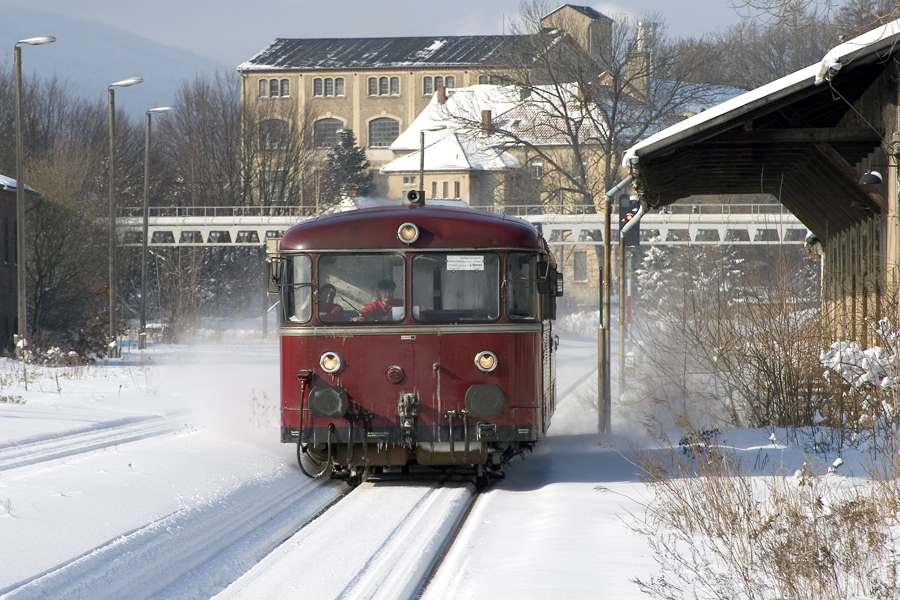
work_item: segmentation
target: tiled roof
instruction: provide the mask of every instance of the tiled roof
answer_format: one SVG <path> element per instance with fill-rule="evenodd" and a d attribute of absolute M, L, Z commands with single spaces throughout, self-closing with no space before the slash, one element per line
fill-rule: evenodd
<path fill-rule="evenodd" d="M 296 39 L 277 38 L 253 57 L 239 66 L 238 70 L 298 69 L 302 70 L 323 69 L 371 69 L 394 68 L 485 66 L 508 64 L 510 52 L 528 36 L 498 35 L 479 36 L 450 36 L 371 38 Z M 533 35 L 545 37 L 547 46 L 561 33 L 548 31 Z"/>

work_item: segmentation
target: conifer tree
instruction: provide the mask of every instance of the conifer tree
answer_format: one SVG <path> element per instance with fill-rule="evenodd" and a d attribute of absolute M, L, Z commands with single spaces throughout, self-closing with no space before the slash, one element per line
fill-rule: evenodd
<path fill-rule="evenodd" d="M 323 196 L 324 203 L 339 202 L 344 195 L 363 196 L 369 193 L 373 186 L 373 177 L 369 170 L 369 163 L 365 155 L 365 150 L 356 146 L 355 137 L 351 129 L 343 129 L 338 132 L 338 140 L 335 146 L 328 152 L 325 170 L 325 188 Z"/>

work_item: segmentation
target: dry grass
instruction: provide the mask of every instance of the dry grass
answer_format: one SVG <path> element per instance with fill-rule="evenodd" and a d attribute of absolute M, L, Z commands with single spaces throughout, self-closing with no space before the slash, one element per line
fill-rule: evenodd
<path fill-rule="evenodd" d="M 716 443 L 715 435 L 693 429 L 688 422 L 681 422 L 685 435 L 680 446 L 672 443 L 659 429 L 653 431 L 658 450 L 631 448 L 643 479 L 655 492 L 655 500 L 645 506 L 646 510 L 635 529 L 646 535 L 661 569 L 661 575 L 635 581 L 645 593 L 657 598 L 764 599 L 839 599 L 856 595 L 880 599 L 897 598 L 900 592 L 896 551 L 900 489 L 895 468 L 883 467 L 882 476 L 871 480 L 852 480 L 819 473 L 807 464 L 795 475 L 774 473 L 766 477 L 752 476 L 733 454 Z"/>

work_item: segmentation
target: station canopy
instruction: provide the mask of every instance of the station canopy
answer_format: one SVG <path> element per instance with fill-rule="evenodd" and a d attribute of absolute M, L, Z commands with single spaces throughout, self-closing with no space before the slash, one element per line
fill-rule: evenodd
<path fill-rule="evenodd" d="M 885 133 L 880 117 L 884 105 L 893 105 L 896 112 L 898 82 L 892 79 L 859 102 L 866 92 L 884 76 L 899 47 L 900 23 L 900 19 L 834 47 L 820 62 L 734 98 L 661 131 L 627 150 L 622 164 L 634 177 L 634 185 L 645 207 L 659 208 L 691 195 L 772 194 L 816 235 L 823 238 L 887 209 L 886 182 L 874 185 L 860 183 L 860 174 L 872 169 L 886 175 L 887 159 L 881 150 Z"/>

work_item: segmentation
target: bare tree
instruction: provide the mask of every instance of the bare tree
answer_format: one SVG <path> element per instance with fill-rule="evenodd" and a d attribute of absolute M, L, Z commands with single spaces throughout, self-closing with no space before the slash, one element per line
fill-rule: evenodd
<path fill-rule="evenodd" d="M 30 329 L 39 337 L 53 337 L 59 344 L 66 340 L 80 349 L 100 350 L 106 345 L 102 336 L 91 336 L 91 323 L 103 323 L 102 314 L 106 309 L 105 297 L 106 244 L 97 245 L 96 240 L 107 240 L 105 226 L 108 208 L 104 170 L 106 159 L 106 113 L 101 103 L 74 99 L 57 80 L 42 83 L 36 82 L 33 89 L 34 106 L 26 119 L 30 151 L 28 155 L 28 186 L 39 192 L 28 196 L 26 207 L 26 252 L 28 313 Z"/>
<path fill-rule="evenodd" d="M 164 177 L 154 203 L 172 206 L 230 206 L 247 204 L 249 196 L 241 152 L 241 127 L 238 77 L 217 74 L 211 77 L 200 76 L 179 86 L 175 100 L 176 110 L 157 120 L 154 142 L 166 158 Z"/>
<path fill-rule="evenodd" d="M 765 0 L 758 3 L 754 0 L 745 12 L 752 15 L 722 33 L 698 40 L 686 39 L 678 43 L 686 52 L 695 55 L 713 54 L 718 58 L 714 62 L 704 61 L 705 66 L 697 75 L 702 81 L 752 89 L 784 76 L 821 60 L 830 49 L 844 41 L 900 16 L 895 0 L 853 0 L 840 5 L 818 2 Z"/>
<path fill-rule="evenodd" d="M 694 46 L 694 51 L 710 52 L 718 56 L 718 60 L 706 64 L 706 68 L 696 75 L 703 81 L 749 89 L 755 88 L 819 61 L 829 49 L 839 43 L 841 33 L 837 27 L 819 17 L 802 14 L 796 15 L 791 23 L 748 20 L 731 27 L 723 34 L 698 42 L 687 40 L 680 42 L 683 47 Z"/>
<path fill-rule="evenodd" d="M 505 76 L 495 79 L 509 87 L 503 115 L 493 115 L 490 127 L 491 145 L 500 150 L 515 148 L 524 153 L 526 163 L 540 164 L 540 193 L 544 203 L 567 201 L 593 213 L 599 208 L 595 201 L 620 178 L 620 161 L 623 150 L 649 134 L 683 118 L 685 114 L 714 101 L 716 91 L 692 76 L 702 65 L 681 58 L 682 48 L 665 42 L 661 20 L 651 15 L 639 22 L 623 16 L 612 22 L 600 53 L 587 53 L 567 31 L 577 30 L 577 24 L 554 22 L 555 28 L 545 28 L 541 18 L 550 12 L 547 3 L 538 0 L 524 4 L 518 19 L 512 26 L 513 40 L 503 51 Z M 484 127 L 480 107 L 474 106 L 455 118 L 475 135 Z"/>
<path fill-rule="evenodd" d="M 900 14 L 900 5 L 894 0 L 850 0 L 845 2 L 836 0 L 732 0 L 732 5 L 738 13 L 747 18 L 760 20 L 767 26 L 789 26 L 800 24 L 805 27 L 813 25 L 818 22 L 833 21 L 851 29 L 843 33 L 849 35 L 855 35 L 869 29 L 877 24 L 895 20 Z"/>
<path fill-rule="evenodd" d="M 310 110 L 308 105 L 299 113 L 272 102 L 260 102 L 250 106 L 244 106 L 241 116 L 243 134 L 241 140 L 241 154 L 246 198 L 256 205 L 280 207 L 303 206 L 315 206 L 315 198 L 309 198 L 304 192 L 304 184 L 316 167 L 317 163 L 313 140 L 313 130 Z"/>
<path fill-rule="evenodd" d="M 802 256 L 800 248 L 690 246 L 664 249 L 652 246 L 637 274 L 641 290 L 639 306 L 643 317 L 637 320 L 637 336 L 644 341 L 644 377 L 640 383 L 646 395 L 676 408 L 678 412 L 722 420 L 732 426 L 808 426 L 816 408 L 825 411 L 826 403 L 819 353 L 824 343 L 818 299 L 818 263 Z"/>

